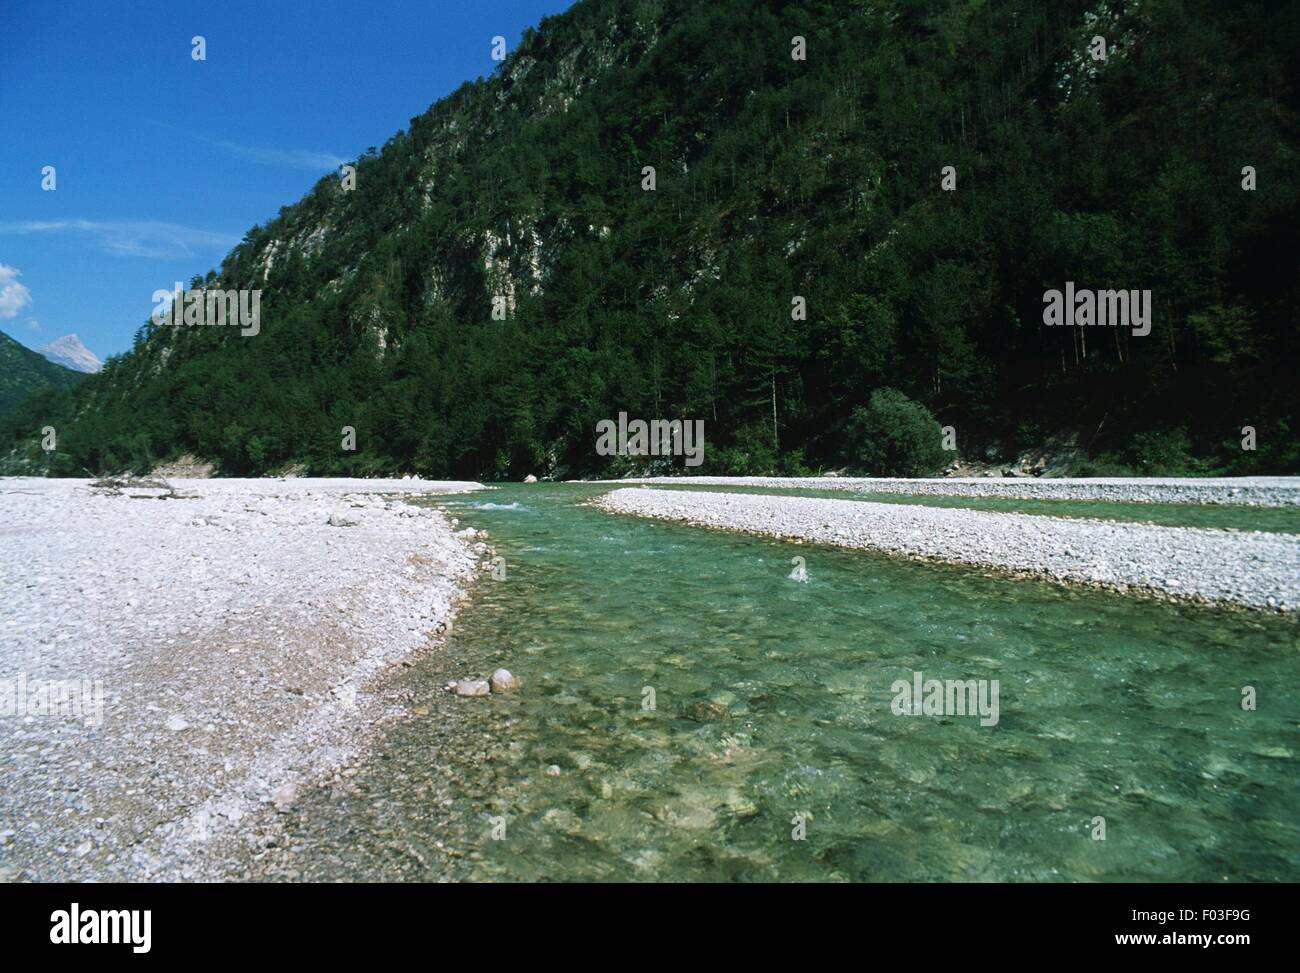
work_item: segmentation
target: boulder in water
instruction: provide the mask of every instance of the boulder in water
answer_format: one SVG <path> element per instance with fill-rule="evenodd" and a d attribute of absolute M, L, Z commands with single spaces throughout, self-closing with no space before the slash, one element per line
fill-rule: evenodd
<path fill-rule="evenodd" d="M 519 686 L 519 682 L 510 671 L 504 668 L 499 668 L 491 674 L 489 681 L 491 692 L 496 693 L 507 693 L 515 691 Z"/>
<path fill-rule="evenodd" d="M 489 695 L 490 691 L 489 682 L 485 680 L 463 679 L 457 682 L 455 690 L 458 696 L 467 697 L 479 697 Z"/>

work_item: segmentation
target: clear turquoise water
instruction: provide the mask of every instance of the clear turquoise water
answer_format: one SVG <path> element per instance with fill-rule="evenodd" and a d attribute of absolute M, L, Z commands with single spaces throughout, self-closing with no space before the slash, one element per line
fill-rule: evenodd
<path fill-rule="evenodd" d="M 310 877 L 550 880 L 1189 881 L 1300 879 L 1300 780 L 1296 758 L 1300 704 L 1300 659 L 1295 622 L 984 576 L 977 572 L 613 516 L 577 503 L 603 491 L 587 485 L 513 485 L 485 494 L 437 499 L 463 523 L 487 530 L 507 568 L 506 581 L 482 580 L 447 646 L 411 672 L 407 685 L 425 715 L 397 726 L 361 783 L 361 796 L 308 808 L 299 837 Z M 971 717 L 894 716 L 890 684 L 916 670 L 928 677 L 999 680 L 1000 721 L 987 728 Z M 524 680 L 517 696 L 462 700 L 439 690 L 450 675 L 485 675 L 502 664 Z M 1258 691 L 1258 711 L 1241 710 L 1241 688 Z M 794 556 L 806 559 L 807 582 L 790 578 Z M 805 840 L 792 839 L 795 815 L 805 814 Z M 1105 817 L 1106 841 L 1091 838 L 1096 817 Z M 654 689 L 656 709 L 642 709 L 645 687 Z"/>

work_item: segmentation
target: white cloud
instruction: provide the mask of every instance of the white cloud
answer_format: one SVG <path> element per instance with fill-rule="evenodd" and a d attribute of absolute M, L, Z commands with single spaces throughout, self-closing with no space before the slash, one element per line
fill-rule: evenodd
<path fill-rule="evenodd" d="M 99 222 L 80 219 L 54 220 L 0 223 L 0 233 L 71 233 L 91 236 L 106 253 L 155 258 L 172 258 L 192 256 L 196 250 L 224 252 L 240 242 L 241 237 L 157 221 L 140 220 Z"/>
<path fill-rule="evenodd" d="M 285 149 L 251 146 L 225 139 L 210 136 L 150 119 L 152 124 L 206 144 L 237 158 L 256 163 L 312 171 L 327 171 L 336 170 L 348 160 L 331 153 L 304 149 Z"/>
<path fill-rule="evenodd" d="M 27 326 L 31 331 L 38 332 L 42 330 L 42 328 L 38 320 L 34 318 L 29 318 L 27 321 Z"/>
<path fill-rule="evenodd" d="M 315 171 L 335 170 L 347 160 L 332 154 L 308 150 L 265 148 L 246 146 L 225 140 L 195 136 L 199 139 L 240 158 L 259 163 Z"/>
<path fill-rule="evenodd" d="M 11 319 L 17 316 L 20 311 L 32 303 L 31 294 L 28 288 L 16 279 L 22 274 L 18 269 L 4 264 L 0 264 L 0 318 Z"/>

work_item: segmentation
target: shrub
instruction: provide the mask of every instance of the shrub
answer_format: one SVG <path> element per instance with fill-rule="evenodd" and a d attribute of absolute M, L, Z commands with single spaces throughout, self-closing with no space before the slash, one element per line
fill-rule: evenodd
<path fill-rule="evenodd" d="M 923 476 L 935 474 L 945 465 L 941 428 L 927 408 L 896 390 L 884 388 L 873 393 L 867 406 L 855 408 L 848 424 L 846 445 L 849 462 L 862 468 L 869 476 Z"/>
<path fill-rule="evenodd" d="M 1193 455 L 1191 441 L 1186 429 L 1181 427 L 1166 430 L 1142 432 L 1134 435 L 1124 457 L 1140 475 L 1201 475 L 1205 473 L 1205 463 Z"/>

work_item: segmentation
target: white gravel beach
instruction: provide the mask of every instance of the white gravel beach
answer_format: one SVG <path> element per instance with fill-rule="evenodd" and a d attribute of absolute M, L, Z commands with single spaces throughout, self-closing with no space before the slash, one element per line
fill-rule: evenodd
<path fill-rule="evenodd" d="M 886 503 L 768 495 L 628 488 L 611 492 L 596 502 L 606 511 L 834 546 L 878 550 L 923 559 L 1027 572 L 1057 581 L 1094 585 L 1120 590 L 1143 589 L 1169 597 L 1291 612 L 1300 609 L 1300 535 L 1172 527 Z"/>
<path fill-rule="evenodd" d="M 410 480 L 172 480 L 171 489 L 99 488 L 87 480 L 3 478 L 0 492 L 0 880 L 156 880 L 240 878 L 241 865 L 271 841 L 276 810 L 293 803 L 300 788 L 319 782 L 343 783 L 374 722 L 394 715 L 390 706 L 366 691 L 373 678 L 444 635 L 486 548 L 472 530 L 459 531 L 442 511 L 409 505 L 398 496 L 478 490 L 478 483 Z"/>
<path fill-rule="evenodd" d="M 1223 504 L 1277 507 L 1300 506 L 1300 477 L 1166 478 L 1048 478 L 1019 477 L 933 478 L 874 478 L 827 476 L 805 477 L 742 476 L 738 477 L 689 476 L 633 478 L 603 482 L 629 484 L 750 487 L 965 497 L 994 497 L 1117 502 Z"/>

